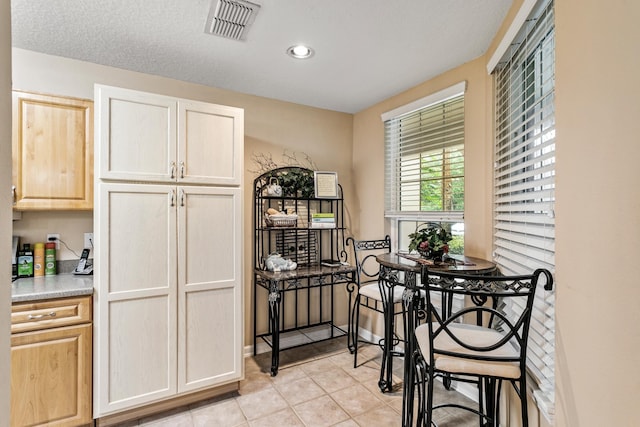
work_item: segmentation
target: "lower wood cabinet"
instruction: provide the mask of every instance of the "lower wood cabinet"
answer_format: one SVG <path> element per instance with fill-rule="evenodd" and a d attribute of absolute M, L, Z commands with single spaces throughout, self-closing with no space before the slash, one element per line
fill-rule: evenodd
<path fill-rule="evenodd" d="M 66 298 L 33 303 L 14 304 L 12 308 L 11 366 L 11 426 L 78 426 L 92 423 L 92 344 L 91 297 Z"/>

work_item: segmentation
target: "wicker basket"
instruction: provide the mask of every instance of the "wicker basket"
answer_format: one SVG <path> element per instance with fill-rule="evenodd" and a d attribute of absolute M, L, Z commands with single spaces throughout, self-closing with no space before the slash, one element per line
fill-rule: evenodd
<path fill-rule="evenodd" d="M 273 215 L 265 214 L 265 222 L 268 227 L 295 227 L 297 223 L 298 214 L 277 214 Z"/>

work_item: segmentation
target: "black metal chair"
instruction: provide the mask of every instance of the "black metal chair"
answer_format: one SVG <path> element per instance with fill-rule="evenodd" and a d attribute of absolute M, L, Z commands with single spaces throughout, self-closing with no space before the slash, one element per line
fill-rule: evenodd
<path fill-rule="evenodd" d="M 386 235 L 385 239 L 373 240 L 356 240 L 351 237 L 347 239 L 347 246 L 352 246 L 357 269 L 357 282 L 354 289 L 349 289 L 350 292 L 356 292 L 351 313 L 352 317 L 350 323 L 351 330 L 349 347 L 354 356 L 354 368 L 358 367 L 358 342 L 364 342 L 380 346 L 383 351 L 387 354 L 385 346 L 387 345 L 384 338 L 375 343 L 359 338 L 360 312 L 361 307 L 367 308 L 383 315 L 385 319 L 385 337 L 392 337 L 390 345 L 392 348 L 398 345 L 401 339 L 395 332 L 393 318 L 402 314 L 402 306 L 398 303 L 402 302 L 404 287 L 400 285 L 395 286 L 389 291 L 393 294 L 391 304 L 387 303 L 388 296 L 386 287 L 382 293 L 379 281 L 379 274 L 380 268 L 375 258 L 379 253 L 391 251 L 390 237 Z M 391 386 L 386 378 L 386 372 L 391 373 L 391 363 L 383 356 L 380 384 L 381 391 L 390 390 Z M 385 311 L 388 306 L 389 314 Z M 386 330 L 390 326 L 390 331 Z"/>
<path fill-rule="evenodd" d="M 526 391 L 526 353 L 531 315 L 537 286 L 543 277 L 545 290 L 552 290 L 553 278 L 549 270 L 539 269 L 529 275 L 507 276 L 488 276 L 468 275 L 452 272 L 431 272 L 425 266 L 421 274 L 422 289 L 428 289 L 426 306 L 422 306 L 414 297 L 409 312 L 409 322 L 415 325 L 413 339 L 410 343 L 412 355 L 409 372 L 405 372 L 405 403 L 403 425 L 412 425 L 414 391 L 418 390 L 417 426 L 432 426 L 434 409 L 446 407 L 460 408 L 478 414 L 481 426 L 497 426 L 499 421 L 499 402 L 503 380 L 512 384 L 521 401 L 522 426 L 528 427 L 528 415 Z M 477 409 L 454 403 L 433 403 L 435 377 L 473 383 L 478 387 L 479 404 Z M 463 295 L 465 302 L 460 309 L 451 304 L 455 295 Z M 442 308 L 439 300 L 431 301 L 437 293 L 442 295 Z M 433 319 L 416 326 L 421 319 Z"/>

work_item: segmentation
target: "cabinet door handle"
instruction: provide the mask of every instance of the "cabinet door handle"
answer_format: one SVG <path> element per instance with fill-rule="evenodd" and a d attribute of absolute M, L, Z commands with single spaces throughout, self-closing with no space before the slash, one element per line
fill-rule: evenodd
<path fill-rule="evenodd" d="M 180 164 L 180 178 L 183 179 L 185 175 L 185 165 L 184 161 L 181 161 Z"/>
<path fill-rule="evenodd" d="M 170 177 L 171 179 L 175 179 L 176 165 L 174 161 L 171 161 L 170 166 Z"/>
<path fill-rule="evenodd" d="M 41 319 L 45 317 L 56 317 L 56 312 L 49 312 L 51 313 L 35 315 L 29 314 L 28 317 L 29 320 L 37 320 Z"/>
<path fill-rule="evenodd" d="M 12 185 L 12 201 L 13 205 L 16 205 L 17 202 L 16 197 L 16 186 L 14 185 Z"/>
<path fill-rule="evenodd" d="M 170 199 L 170 207 L 175 207 L 175 190 L 171 190 L 170 195 L 169 193 Z"/>
<path fill-rule="evenodd" d="M 183 190 L 181 190 L 180 201 L 180 206 L 183 207 L 185 206 L 185 191 Z"/>

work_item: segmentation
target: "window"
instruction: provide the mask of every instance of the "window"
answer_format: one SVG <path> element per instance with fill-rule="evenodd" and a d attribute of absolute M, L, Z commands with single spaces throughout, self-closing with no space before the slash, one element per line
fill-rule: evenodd
<path fill-rule="evenodd" d="M 545 0 L 535 7 L 500 64 L 494 70 L 496 127 L 494 183 L 494 258 L 504 274 L 529 273 L 540 267 L 554 271 L 554 194 L 555 178 L 554 43 L 554 16 L 553 1 Z M 534 394 L 539 407 L 550 418 L 554 411 L 554 338 L 555 325 L 554 294 L 539 287 L 531 323 L 527 366 L 538 387 Z"/>
<path fill-rule="evenodd" d="M 383 115 L 385 134 L 385 217 L 391 218 L 400 250 L 408 247 L 408 236 L 420 223 L 436 220 L 454 231 L 454 240 L 450 246 L 452 253 L 463 253 L 464 173 L 464 82 Z"/>

